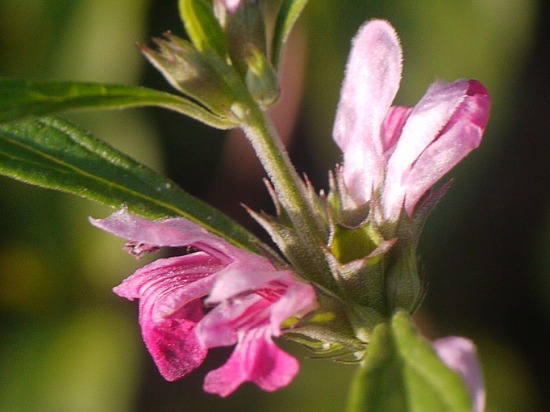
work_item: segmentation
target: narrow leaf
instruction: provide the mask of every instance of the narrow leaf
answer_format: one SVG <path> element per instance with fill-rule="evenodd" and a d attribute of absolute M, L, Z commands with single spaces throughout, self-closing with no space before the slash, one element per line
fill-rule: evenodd
<path fill-rule="evenodd" d="M 78 82 L 30 81 L 11 79 L 0 79 L 0 124 L 30 116 L 44 116 L 66 111 L 83 110 L 117 109 L 147 106 L 154 106 L 161 107 L 184 114 L 213 127 L 221 129 L 228 129 L 236 126 L 231 119 L 223 118 L 212 113 L 194 102 L 175 95 L 141 87 Z"/>
<path fill-rule="evenodd" d="M 433 350 L 431 344 L 420 336 L 415 330 L 408 315 L 399 311 L 393 318 L 391 324 L 380 324 L 375 327 L 364 364 L 353 382 L 350 398 L 349 412 L 369 411 L 384 412 L 418 411 L 469 412 L 472 408 L 470 398 L 464 382 L 460 376 L 445 366 Z"/>
<path fill-rule="evenodd" d="M 272 63 L 273 67 L 278 68 L 280 61 L 284 45 L 295 23 L 302 12 L 308 1 L 309 0 L 284 0 L 283 4 L 282 4 L 276 21 L 272 43 Z"/>
<path fill-rule="evenodd" d="M 53 118 L 43 118 L 34 120 L 12 123 L 0 126 L 0 174 L 28 183 L 73 194 L 117 208 L 124 205 L 133 213 L 149 218 L 159 218 L 171 216 L 181 216 L 200 224 L 213 233 L 220 236 L 241 247 L 257 252 L 259 243 L 250 233 L 226 216 L 205 203 L 181 190 L 176 184 L 140 164 L 101 141 L 79 130 L 64 120 Z"/>

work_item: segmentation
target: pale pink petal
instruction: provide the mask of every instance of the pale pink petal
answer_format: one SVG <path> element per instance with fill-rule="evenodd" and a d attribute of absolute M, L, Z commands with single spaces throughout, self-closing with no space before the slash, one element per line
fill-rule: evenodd
<path fill-rule="evenodd" d="M 232 13 L 234 13 L 238 8 L 242 0 L 221 0 L 221 1 L 229 12 Z"/>
<path fill-rule="evenodd" d="M 193 246 L 210 254 L 223 261 L 249 253 L 232 245 L 223 239 L 210 233 L 199 225 L 183 218 L 173 218 L 151 221 L 129 213 L 126 209 L 122 208 L 105 219 L 89 219 L 91 224 L 112 234 L 133 241 L 153 246 L 165 246 L 170 247 Z"/>
<path fill-rule="evenodd" d="M 225 300 L 209 311 L 207 315 L 198 324 L 195 332 L 199 340 L 204 346 L 209 348 L 234 345 L 238 341 L 239 337 L 244 332 L 257 328 L 265 329 L 267 324 L 269 324 L 269 310 L 271 306 L 271 302 L 262 298 L 260 295 L 252 293 L 242 296 L 237 299 Z"/>
<path fill-rule="evenodd" d="M 388 166 L 388 173 L 394 169 L 399 170 L 410 167 L 422 152 L 433 142 L 449 121 L 466 96 L 469 86 L 469 81 L 459 80 L 452 83 L 433 83 L 419 102 L 413 108 L 404 126 L 399 140 Z"/>
<path fill-rule="evenodd" d="M 299 365 L 296 359 L 279 349 L 272 341 L 268 333 L 261 329 L 245 335 L 239 342 L 230 358 L 222 367 L 210 372 L 205 378 L 204 391 L 225 397 L 232 393 L 243 383 L 248 381 L 256 383 L 263 390 L 271 392 L 286 386 L 293 380 L 299 369 Z"/>
<path fill-rule="evenodd" d="M 485 405 L 485 392 L 482 371 L 478 360 L 475 346 L 470 340 L 460 337 L 448 337 L 434 341 L 433 346 L 437 354 L 444 363 L 451 369 L 458 373 L 464 379 L 472 400 L 473 412 L 483 412 Z"/>
<path fill-rule="evenodd" d="M 435 183 L 481 143 L 481 138 L 488 120 L 490 99 L 485 89 L 478 82 L 471 82 L 475 85 L 479 85 L 482 89 L 473 94 L 469 94 L 463 102 L 440 135 L 417 160 L 403 182 L 409 189 L 406 194 L 405 205 L 406 212 L 411 215 L 416 204 L 423 194 L 432 187 Z"/>
<path fill-rule="evenodd" d="M 249 329 L 258 325 L 271 324 L 271 336 L 280 336 L 280 324 L 292 316 L 301 316 L 315 309 L 317 305 L 315 291 L 311 285 L 296 281 L 288 271 L 275 271 L 262 273 L 244 272 L 237 274 L 229 271 L 219 275 L 206 303 L 221 303 L 206 316 L 198 325 L 197 332 L 206 347 L 224 346 L 222 341 L 226 340 L 225 345 L 234 343 L 235 335 L 220 334 L 223 324 L 230 326 L 234 330 Z"/>
<path fill-rule="evenodd" d="M 257 271 L 259 270 L 240 270 L 238 271 L 233 268 L 227 270 L 219 274 L 218 280 L 211 290 L 207 303 L 216 303 L 248 291 L 260 289 L 270 282 L 278 281 L 288 283 L 295 282 L 289 272 L 285 271 L 276 271 L 273 266 L 264 268 L 272 270 Z"/>
<path fill-rule="evenodd" d="M 398 143 L 390 159 L 382 199 L 385 217 L 391 220 L 397 218 L 404 204 L 408 215 L 412 214 L 414 207 L 422 195 L 472 150 L 479 146 L 488 117 L 490 100 L 486 91 L 480 83 L 473 81 L 460 81 L 448 84 L 437 84 L 431 87 L 424 98 L 414 107 L 407 120 Z"/>
<path fill-rule="evenodd" d="M 271 324 L 272 336 L 279 336 L 280 332 L 280 326 L 284 321 L 293 316 L 297 316 L 299 317 L 308 313 L 315 309 L 317 307 L 317 303 L 315 291 L 311 285 L 298 282 L 296 282 L 289 286 L 285 293 L 273 306 L 271 310 Z"/>
<path fill-rule="evenodd" d="M 195 332 L 203 345 L 209 348 L 232 345 L 238 341 L 238 331 L 269 327 L 272 337 L 281 335 L 280 324 L 292 316 L 301 316 L 313 310 L 317 305 L 313 289 L 307 284 L 293 286 L 285 290 L 269 289 L 259 290 L 249 294 L 224 301 L 211 310 L 198 324 Z"/>
<path fill-rule="evenodd" d="M 397 35 L 390 24 L 382 20 L 372 20 L 363 26 L 355 38 L 348 61 L 333 131 L 334 138 L 344 154 L 344 180 L 351 195 L 360 203 L 365 203 L 382 182 L 385 164 L 383 145 L 381 138 L 381 128 L 389 108 L 397 92 L 401 76 L 402 52 Z"/>

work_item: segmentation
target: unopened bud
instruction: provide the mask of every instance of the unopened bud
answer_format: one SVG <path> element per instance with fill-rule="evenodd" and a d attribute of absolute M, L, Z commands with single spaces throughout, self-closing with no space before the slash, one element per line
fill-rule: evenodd
<path fill-rule="evenodd" d="M 274 104 L 278 99 L 280 92 L 278 77 L 268 61 L 267 60 L 265 55 L 258 53 L 254 53 L 248 60 L 247 58 L 248 67 L 245 80 L 248 89 L 254 99 L 261 107 L 266 108 Z"/>
<path fill-rule="evenodd" d="M 425 284 L 418 270 L 417 263 L 416 248 L 414 242 L 409 242 L 403 249 L 398 244 L 393 252 L 395 262 L 390 268 L 386 276 L 386 294 L 389 307 L 394 310 L 400 308 L 412 314 L 419 306 L 425 294 Z"/>

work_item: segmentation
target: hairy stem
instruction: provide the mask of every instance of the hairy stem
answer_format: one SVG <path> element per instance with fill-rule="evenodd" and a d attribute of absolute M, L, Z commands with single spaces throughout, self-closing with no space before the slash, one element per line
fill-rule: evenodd
<path fill-rule="evenodd" d="M 315 217 L 313 207 L 308 198 L 305 185 L 292 165 L 287 152 L 280 138 L 266 114 L 258 108 L 252 108 L 247 116 L 247 120 L 243 128 L 257 155 L 268 175 L 278 196 L 281 205 L 284 209 L 293 225 L 308 256 L 303 257 L 302 267 L 308 267 L 308 272 L 303 275 L 326 286 L 334 286 L 334 281 L 320 245 L 326 243 L 324 231 Z"/>

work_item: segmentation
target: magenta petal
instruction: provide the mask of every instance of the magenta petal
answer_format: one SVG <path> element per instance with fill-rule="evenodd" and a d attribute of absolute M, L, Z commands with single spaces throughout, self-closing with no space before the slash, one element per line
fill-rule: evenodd
<path fill-rule="evenodd" d="M 193 254 L 165 259 L 160 259 L 139 269 L 114 290 L 118 295 L 132 300 L 139 298 L 139 321 L 144 341 L 162 376 L 171 381 L 182 377 L 200 365 L 206 356 L 207 350 L 199 341 L 194 331 L 196 324 L 204 317 L 200 298 L 208 294 L 215 279 L 214 275 L 222 266 L 217 260 L 201 251 Z"/>
<path fill-rule="evenodd" d="M 444 363 L 451 369 L 458 373 L 464 379 L 472 400 L 473 412 L 483 412 L 485 404 L 485 392 L 482 373 L 477 356 L 475 345 L 470 340 L 460 337 L 447 337 L 433 341 L 433 346 L 437 354 Z"/>
<path fill-rule="evenodd" d="M 148 319 L 141 319 L 141 325 L 143 338 L 148 350 L 161 374 L 166 380 L 173 381 L 181 378 L 189 373 L 200 365 L 206 357 L 207 350 L 198 340 L 193 330 L 197 322 L 184 319 L 165 319 L 158 323 L 153 322 Z M 202 309 L 199 301 L 188 304 L 187 311 L 195 311 L 195 314 L 188 313 L 188 318 L 197 318 L 199 312 L 202 317 Z"/>
<path fill-rule="evenodd" d="M 381 128 L 389 108 L 397 92 L 401 76 L 402 52 L 397 35 L 390 24 L 382 20 L 372 20 L 363 26 L 355 38 L 348 61 L 333 131 L 334 138 L 344 154 L 344 178 L 347 188 L 356 201 L 363 203 L 369 200 L 372 193 L 382 182 L 385 164 L 383 145 L 381 139 Z"/>
<path fill-rule="evenodd" d="M 205 378 L 204 391 L 225 397 L 232 393 L 243 383 L 248 381 L 256 383 L 263 390 L 271 392 L 286 386 L 293 380 L 299 369 L 299 365 L 296 359 L 279 349 L 264 331 L 255 329 L 254 333 L 246 334 L 236 347 L 230 358 L 222 367 L 210 372 Z"/>
<path fill-rule="evenodd" d="M 395 146 L 401 135 L 405 123 L 413 107 L 395 106 L 391 106 L 384 121 L 382 135 L 385 156 L 387 161 L 392 153 Z"/>
<path fill-rule="evenodd" d="M 271 337 L 280 335 L 280 323 L 292 316 L 301 316 L 316 306 L 314 289 L 310 285 L 296 281 L 292 273 L 286 270 L 278 270 L 265 257 L 237 248 L 220 238 L 207 232 L 197 225 L 182 218 L 149 221 L 130 214 L 124 209 L 103 220 L 90 220 L 94 225 L 109 232 L 131 240 L 130 248 L 138 256 L 156 246 L 191 246 L 200 250 L 183 256 L 160 259 L 141 268 L 114 289 L 115 293 L 131 300 L 139 298 L 139 321 L 145 343 L 161 373 L 168 380 L 175 380 L 184 376 L 201 364 L 209 348 L 237 344 L 235 351 L 226 365 L 208 375 L 206 386 L 212 392 L 225 396 L 234 391 L 243 382 L 250 380 L 269 392 L 289 383 L 297 372 L 298 362 L 272 344 Z M 202 307 L 207 307 L 206 316 Z"/>
<path fill-rule="evenodd" d="M 215 280 L 214 274 L 222 267 L 217 261 L 206 254 L 200 252 L 193 254 L 165 259 L 160 259 L 139 269 L 132 275 L 126 279 L 118 286 L 113 289 L 116 294 L 131 300 L 140 298 L 140 308 L 146 308 L 152 315 L 156 321 L 174 314 L 188 303 L 207 295 Z"/>

